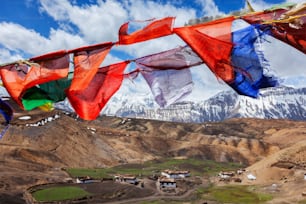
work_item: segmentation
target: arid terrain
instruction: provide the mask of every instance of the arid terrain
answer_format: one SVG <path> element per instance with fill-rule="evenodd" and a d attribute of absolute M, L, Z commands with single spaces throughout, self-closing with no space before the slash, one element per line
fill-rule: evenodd
<path fill-rule="evenodd" d="M 245 169 L 257 177 L 255 181 L 250 181 L 244 176 L 241 184 L 254 184 L 263 186 L 263 190 L 272 191 L 277 195 L 270 203 L 295 203 L 303 198 L 301 193 L 306 191 L 306 182 L 303 177 L 306 172 L 306 121 L 243 119 L 233 119 L 222 122 L 197 124 L 176 123 L 148 120 L 111 117 L 104 116 L 94 121 L 85 121 L 78 119 L 73 115 L 56 110 L 50 112 L 34 111 L 22 111 L 15 107 L 16 111 L 12 122 L 8 130 L 0 142 L 0 180 L 0 203 L 25 203 L 23 196 L 24 192 L 30 187 L 38 184 L 60 182 L 70 176 L 62 168 L 71 167 L 98 168 L 130 163 L 141 163 L 149 160 L 170 157 L 181 157 L 207 159 L 223 162 L 237 162 L 249 167 Z M 40 121 L 46 121 L 40 126 L 30 126 Z M 22 116 L 32 116 L 27 120 L 22 120 Z"/>

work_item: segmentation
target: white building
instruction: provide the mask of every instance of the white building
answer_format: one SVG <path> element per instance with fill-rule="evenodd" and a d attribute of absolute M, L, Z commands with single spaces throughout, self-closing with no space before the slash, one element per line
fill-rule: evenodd
<path fill-rule="evenodd" d="M 221 172 L 217 175 L 222 179 L 228 179 L 236 175 L 235 174 L 234 172 Z"/>
<path fill-rule="evenodd" d="M 139 182 L 135 176 L 131 175 L 117 175 L 113 178 L 115 178 L 115 181 L 123 182 L 131 184 L 137 185 Z"/>
<path fill-rule="evenodd" d="M 165 170 L 161 172 L 161 175 L 168 178 L 178 179 L 183 178 L 190 177 L 190 172 L 188 171 L 177 171 L 169 170 Z"/>
<path fill-rule="evenodd" d="M 80 183 L 78 184 L 83 183 L 93 183 L 94 181 L 95 180 L 89 177 L 79 177 L 77 178 L 76 179 L 76 183 Z"/>
<path fill-rule="evenodd" d="M 174 178 L 160 177 L 158 181 L 159 183 L 159 185 L 161 189 L 164 188 L 174 188 L 178 187 L 176 185 L 176 180 L 175 182 Z"/>
<path fill-rule="evenodd" d="M 247 175 L 247 178 L 250 180 L 256 180 L 256 176 L 254 176 L 254 175 L 250 173 L 250 174 Z"/>

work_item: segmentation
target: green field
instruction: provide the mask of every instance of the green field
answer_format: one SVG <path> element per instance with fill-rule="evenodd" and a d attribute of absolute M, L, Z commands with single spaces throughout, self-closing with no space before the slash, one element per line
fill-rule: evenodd
<path fill-rule="evenodd" d="M 209 160 L 191 159 L 166 159 L 162 160 L 156 160 L 145 162 L 142 164 L 130 164 L 122 165 L 111 168 L 92 169 L 74 168 L 70 168 L 66 171 L 73 177 L 80 177 L 89 176 L 93 178 L 99 179 L 104 178 L 112 178 L 114 174 L 131 174 L 137 176 L 151 176 L 154 174 L 159 174 L 162 170 L 169 169 L 189 170 L 193 176 L 213 175 L 222 171 L 226 171 L 235 170 L 243 167 L 239 164 L 235 163 L 222 163 Z"/>
<path fill-rule="evenodd" d="M 191 171 L 192 176 L 209 176 L 214 175 L 222 171 L 228 171 L 235 170 L 244 167 L 236 163 L 222 163 L 209 160 L 193 159 L 171 159 L 167 159 L 150 161 L 139 164 L 130 164 L 122 165 L 110 168 L 93 169 L 75 168 L 70 168 L 66 171 L 73 177 L 78 177 L 89 176 L 97 179 L 108 178 L 112 178 L 114 174 L 130 174 L 138 176 L 138 177 L 145 176 L 159 175 L 162 170 L 167 169 L 187 170 Z M 197 189 L 192 196 L 184 201 L 158 200 L 139 202 L 143 204 L 153 204 L 157 203 L 164 204 L 184 203 L 187 201 L 191 203 L 196 203 L 200 201 L 214 201 L 220 203 L 228 203 L 247 204 L 264 203 L 272 199 L 271 195 L 259 193 L 254 186 L 239 186 L 229 185 L 220 187 L 211 185 L 207 187 L 202 187 Z M 33 197 L 38 201 L 58 201 L 62 200 L 82 198 L 91 195 L 87 192 L 77 187 L 53 187 L 34 192 Z"/>
<path fill-rule="evenodd" d="M 268 194 L 263 194 L 255 191 L 256 187 L 252 186 L 223 186 L 221 187 L 211 186 L 207 188 L 199 188 L 195 193 L 196 196 L 194 196 L 188 199 L 180 201 L 170 200 L 164 199 L 160 200 L 144 201 L 139 204 L 170 204 L 199 203 L 207 201 L 213 201 L 222 204 L 222 203 L 226 204 L 230 203 L 241 204 L 262 204 L 268 201 L 272 200 L 272 196 Z"/>
<path fill-rule="evenodd" d="M 225 203 L 246 204 L 257 204 L 264 203 L 270 200 L 272 200 L 272 196 L 268 194 L 264 194 L 262 193 L 256 192 L 256 188 L 253 186 L 242 186 L 238 185 L 236 186 L 230 185 L 226 185 L 228 186 L 212 186 L 206 189 L 199 189 L 197 193 L 199 198 L 216 201 L 220 203 Z"/>
<path fill-rule="evenodd" d="M 32 194 L 35 200 L 37 201 L 44 202 L 61 201 L 66 200 L 77 199 L 85 197 L 90 195 L 89 193 L 78 187 L 68 186 L 63 186 L 61 187 L 52 187 L 36 191 Z"/>

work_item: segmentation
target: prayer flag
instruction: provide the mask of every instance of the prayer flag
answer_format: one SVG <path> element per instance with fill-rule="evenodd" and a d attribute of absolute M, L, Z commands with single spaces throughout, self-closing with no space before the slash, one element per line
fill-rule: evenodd
<path fill-rule="evenodd" d="M 58 52 L 49 53 L 45 55 L 40 56 L 31 58 L 29 62 L 23 61 L 3 66 L 0 68 L 0 72 L 2 81 L 8 92 L 11 96 L 18 104 L 22 108 L 24 108 L 22 101 L 22 97 L 26 90 L 36 85 L 66 77 L 68 74 L 69 62 L 69 58 L 66 51 L 56 51 Z"/>
<path fill-rule="evenodd" d="M 83 90 L 69 91 L 67 96 L 72 106 L 76 112 L 82 119 L 87 120 L 92 120 L 96 119 L 99 115 L 101 111 L 108 101 L 112 96 L 120 87 L 122 83 L 124 74 L 123 73 L 125 68 L 130 61 L 126 61 L 120 63 L 111 65 L 106 67 L 100 68 L 95 75 L 86 88 L 82 89 Z"/>
<path fill-rule="evenodd" d="M 111 42 L 107 42 L 105 43 L 82 47 L 72 50 L 67 51 L 74 54 L 74 73 L 73 77 L 69 91 L 77 91 L 85 89 L 91 81 L 95 75 L 102 63 L 106 56 L 109 52 L 114 43 Z"/>
<path fill-rule="evenodd" d="M 191 93 L 193 86 L 192 78 L 190 70 L 188 68 L 192 66 L 198 65 L 203 63 L 201 59 L 188 47 L 180 47 L 175 49 L 174 49 L 160 53 L 140 58 L 135 61 L 139 68 L 142 75 L 150 87 L 153 94 L 156 102 L 162 107 L 168 106 Z"/>
<path fill-rule="evenodd" d="M 168 17 L 158 20 L 156 20 L 152 22 L 144 28 L 140 30 L 134 32 L 130 34 L 128 34 L 129 22 L 126 23 L 121 26 L 119 30 L 119 40 L 118 44 L 122 44 L 123 45 L 136 43 L 148 40 L 165 36 L 173 34 L 172 33 L 172 28 L 173 22 L 175 18 L 173 17 Z"/>

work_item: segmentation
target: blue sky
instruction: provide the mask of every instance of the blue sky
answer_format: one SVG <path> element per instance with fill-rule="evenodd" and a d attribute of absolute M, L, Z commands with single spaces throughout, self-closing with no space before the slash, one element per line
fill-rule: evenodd
<path fill-rule="evenodd" d="M 13 22 L 20 24 L 27 28 L 35 30 L 45 36 L 48 36 L 51 27 L 55 28 L 58 27 L 58 24 L 51 16 L 44 12 L 41 12 L 40 8 L 41 6 L 40 1 L 28 0 L 16 0 L 12 1 L 6 1 L 2 2 L 0 17 L 0 21 Z M 219 10 L 227 13 L 233 10 L 238 10 L 244 7 L 244 0 L 236 0 L 230 1 L 216 0 L 215 2 L 218 6 Z M 198 7 L 200 5 L 195 1 L 182 1 L 183 3 L 174 3 L 175 6 L 194 8 Z M 76 5 L 81 7 L 87 5 L 94 5 L 97 1 L 83 0 L 78 0 L 76 1 L 70 1 L 72 5 Z M 197 15 L 201 16 L 201 9 L 197 9 Z M 163 4 L 170 1 L 154 1 Z M 268 1 L 272 3 L 278 3 L 282 1 Z"/>
<path fill-rule="evenodd" d="M 110 41 L 117 41 L 119 27 L 124 23 L 130 20 L 144 20 L 152 18 L 162 18 L 168 16 L 176 16 L 175 26 L 182 26 L 190 19 L 205 16 L 226 15 L 231 11 L 245 9 L 246 5 L 244 0 L 233 0 L 229 1 L 219 0 L 195 0 L 191 1 L 181 0 L 159 0 L 155 1 L 135 0 L 56 0 L 8 0 L 1 2 L 0 13 L 0 64 L 39 55 L 56 50 L 76 48 L 80 46 Z M 176 36 L 168 36 L 168 37 L 129 46 L 114 47 L 111 52 L 107 57 L 103 65 L 110 64 L 130 58 L 135 58 L 162 51 L 174 48 L 185 43 Z M 271 59 L 271 66 L 282 75 L 302 75 L 306 73 L 302 69 L 301 65 L 306 63 L 304 55 L 278 42 L 268 46 L 266 53 Z M 191 69 L 194 75 L 195 83 L 194 99 L 206 98 L 219 90 L 228 89 L 225 85 L 216 81 L 215 77 L 204 67 Z M 281 1 L 282 0 L 249 0 L 255 10 L 260 10 L 271 7 L 276 4 L 288 2 L 299 3 L 304 2 L 304 0 Z M 134 85 L 124 84 L 120 91 L 124 93 L 138 88 Z M 144 88 L 135 92 L 146 92 L 149 90 Z M 290 65 L 284 56 L 291 58 Z M 274 53 L 276 49 L 279 53 Z M 203 87 L 206 91 L 203 93 Z"/>
<path fill-rule="evenodd" d="M 29 30 L 33 30 L 38 34 L 48 39 L 50 35 L 51 30 L 62 30 L 70 34 L 79 35 L 86 38 L 89 34 L 84 33 L 80 25 L 89 19 L 82 19 L 82 15 L 77 16 L 78 12 L 89 18 L 91 15 L 83 13 L 95 11 L 97 14 L 92 13 L 92 18 L 112 18 L 112 13 L 117 19 L 110 19 L 112 24 L 116 24 L 117 27 L 112 27 L 113 37 L 109 38 L 101 38 L 107 41 L 115 40 L 117 30 L 121 24 L 129 20 L 144 20 L 150 17 L 163 17 L 166 15 L 176 16 L 178 21 L 177 25 L 181 26 L 183 21 L 186 22 L 191 18 L 199 17 L 207 15 L 227 14 L 231 11 L 245 8 L 245 0 L 233 0 L 229 1 L 219 0 L 199 0 L 189 1 L 165 0 L 149 1 L 139 0 L 133 1 L 127 0 L 123 1 L 109 0 L 110 1 L 101 0 L 16 0 L 11 1 L 3 1 L 0 8 L 0 23 L 10 23 L 21 26 Z M 267 0 L 263 1 L 251 1 L 253 6 L 259 10 L 266 8 L 272 5 L 286 2 L 279 0 Z M 107 27 L 104 29 L 109 29 L 105 20 L 101 20 L 101 24 L 92 24 L 87 26 L 96 27 Z M 100 42 L 101 37 L 92 38 L 79 43 L 95 43 Z M 118 5 L 113 7 L 107 2 L 111 2 Z M 0 44 L 5 47 L 5 43 L 3 39 Z M 74 13 L 69 16 L 69 9 Z M 103 13 L 105 10 L 109 11 L 104 16 Z M 290 2 L 303 2 L 298 0 Z M 121 7 L 119 10 L 113 9 Z M 119 13 L 120 19 L 116 13 Z M 14 51 L 14 48 L 9 49 Z M 19 49 L 17 46 L 15 49 Z M 112 9 L 112 11 L 107 8 Z"/>

